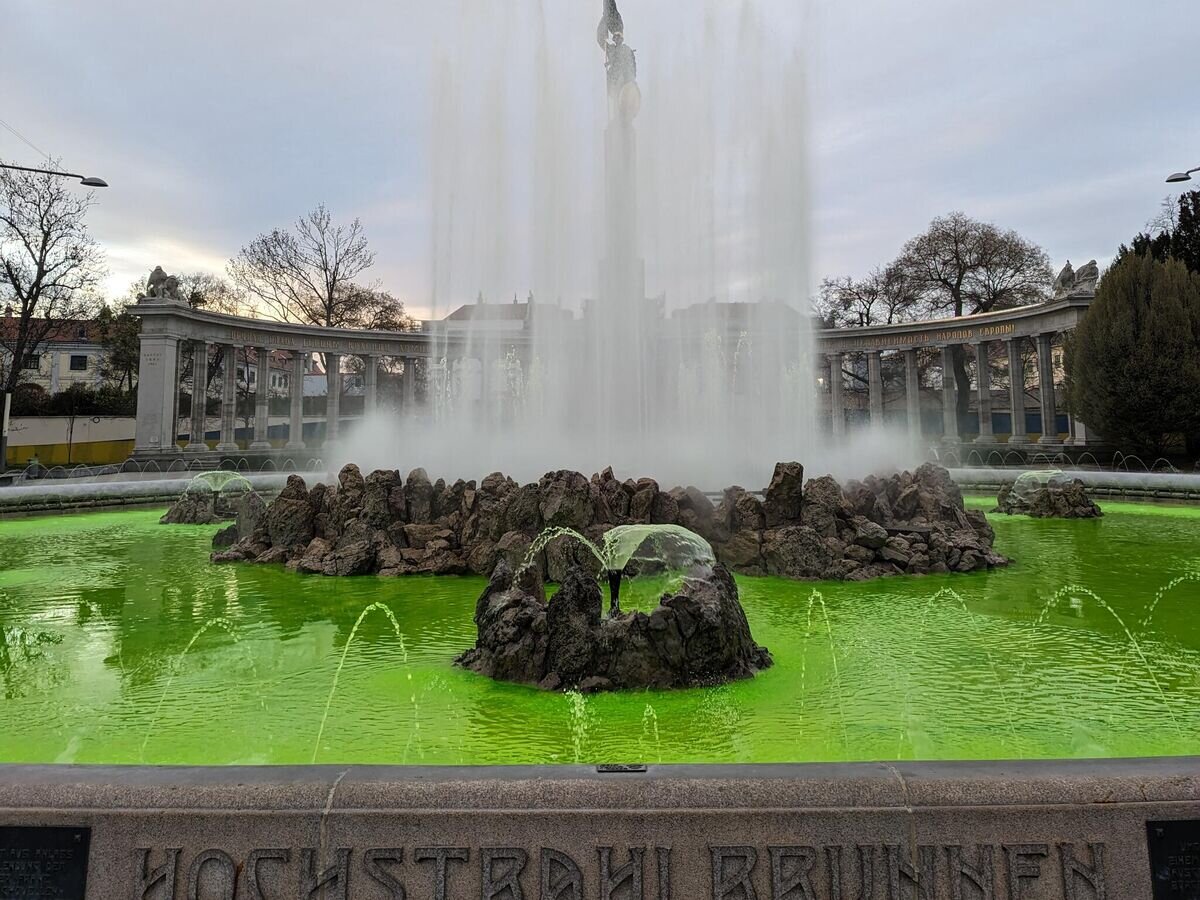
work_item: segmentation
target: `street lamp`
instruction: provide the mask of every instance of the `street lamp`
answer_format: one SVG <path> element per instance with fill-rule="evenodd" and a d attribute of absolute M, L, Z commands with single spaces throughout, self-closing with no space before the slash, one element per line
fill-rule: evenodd
<path fill-rule="evenodd" d="M 1183 172 L 1178 172 L 1171 175 L 1166 179 L 1167 183 L 1177 183 L 1190 181 L 1193 173 L 1200 172 L 1200 166 Z"/>
<path fill-rule="evenodd" d="M 76 174 L 53 170 L 26 167 L 0 163 L 0 168 L 62 177 L 79 179 L 82 186 L 101 188 L 109 187 L 107 182 L 100 178 L 92 176 L 84 176 Z"/>
<path fill-rule="evenodd" d="M 78 179 L 82 186 L 93 188 L 108 188 L 107 182 L 100 178 L 92 176 L 86 176 L 54 170 L 35 168 L 0 163 L 0 169 L 4 169 Z M 9 433 L 11 403 L 12 395 L 6 391 L 0 396 L 0 474 L 7 470 L 7 448 Z M 19 364 L 14 358 L 12 365 Z"/>

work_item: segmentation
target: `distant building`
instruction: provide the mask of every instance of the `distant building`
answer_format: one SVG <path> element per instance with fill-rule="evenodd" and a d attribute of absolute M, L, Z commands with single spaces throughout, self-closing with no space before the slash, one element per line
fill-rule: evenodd
<path fill-rule="evenodd" d="M 103 381 L 101 371 L 105 353 L 97 323 L 86 320 L 64 320 L 55 324 L 46 341 L 40 343 L 36 352 L 26 354 L 19 364 L 22 371 L 21 382 L 35 384 L 52 394 L 65 390 L 75 383 L 94 387 Z M 0 337 L 9 344 L 15 339 L 18 322 L 9 307 L 0 321 Z M 0 345 L 0 367 L 6 370 L 11 363 L 11 351 Z"/>

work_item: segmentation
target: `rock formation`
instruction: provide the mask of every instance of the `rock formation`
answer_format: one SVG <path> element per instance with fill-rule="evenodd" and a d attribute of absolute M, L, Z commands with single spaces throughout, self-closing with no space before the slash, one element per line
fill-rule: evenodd
<path fill-rule="evenodd" d="M 652 479 L 618 481 L 610 468 L 590 478 L 570 470 L 549 473 L 536 483 L 521 485 L 497 472 L 477 482 L 431 482 L 425 471 L 417 468 L 404 479 L 395 471 L 377 471 L 365 478 L 354 464 L 344 467 L 336 484 L 310 487 L 293 474 L 278 499 L 251 521 L 239 521 L 239 540 L 213 555 L 214 562 L 249 561 L 284 564 L 300 572 L 329 575 L 491 574 L 501 559 L 515 568 L 522 563 L 534 538 L 547 526 L 569 527 L 598 543 L 609 528 L 626 524 L 680 524 L 711 542 L 718 560 L 735 573 L 806 579 L 862 580 L 889 575 L 977 571 L 1008 563 L 992 549 L 994 535 L 982 512 L 965 510 L 960 492 L 945 469 L 929 464 L 911 472 L 850 482 L 844 488 L 828 475 L 806 481 L 799 463 L 780 463 L 761 497 L 738 486 L 727 489 L 717 504 L 695 487 L 664 490 Z M 589 554 L 575 542 L 560 540 L 549 545 L 538 561 L 546 579 L 562 582 L 572 565 L 589 565 Z"/>
<path fill-rule="evenodd" d="M 652 688 L 661 689 L 709 685 L 750 677 L 773 664 L 769 652 L 754 642 L 730 572 L 719 564 L 703 579 L 688 579 L 678 594 L 664 596 L 653 613 L 632 612 L 602 619 L 602 593 L 593 572 L 573 566 L 549 603 L 533 567 L 514 577 L 513 569 L 502 559 L 477 604 L 475 618 L 478 631 L 477 645 L 457 658 L 456 664 L 498 680 L 534 685 L 544 690 L 577 690 L 588 692 Z"/>
<path fill-rule="evenodd" d="M 1098 518 L 1104 516 L 1101 508 L 1091 500 L 1081 479 L 1053 479 L 1045 484 L 1026 490 L 1018 490 L 1014 484 L 1003 485 L 998 495 L 996 511 L 1010 515 L 1025 515 L 1036 518 L 1065 518 L 1069 519 Z"/>

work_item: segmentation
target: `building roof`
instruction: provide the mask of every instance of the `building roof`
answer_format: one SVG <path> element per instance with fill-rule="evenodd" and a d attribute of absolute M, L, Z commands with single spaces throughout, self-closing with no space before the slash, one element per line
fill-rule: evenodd
<path fill-rule="evenodd" d="M 503 304 L 494 304 L 480 303 L 463 305 L 445 317 L 446 321 L 486 320 L 524 320 L 528 314 L 530 304 L 526 302 Z"/>
<path fill-rule="evenodd" d="M 102 337 L 100 326 L 96 321 L 68 319 L 53 322 L 45 341 L 55 343 L 99 344 Z M 19 319 L 7 310 L 0 320 L 0 340 L 16 340 Z"/>

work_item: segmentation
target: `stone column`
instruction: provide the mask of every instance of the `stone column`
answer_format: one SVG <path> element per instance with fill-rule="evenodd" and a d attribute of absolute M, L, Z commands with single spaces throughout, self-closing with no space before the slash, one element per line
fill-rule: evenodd
<path fill-rule="evenodd" d="M 176 432 L 175 399 L 178 393 L 178 342 L 175 338 L 163 335 L 141 335 L 134 454 L 154 454 L 175 451 Z M 0 416 L 3 415 L 3 399 L 0 397 Z M 0 459 L 0 471 L 4 467 Z"/>
<path fill-rule="evenodd" d="M 204 439 L 206 430 L 206 411 L 209 357 L 208 344 L 204 341 L 192 341 L 193 351 L 191 406 L 191 435 L 186 451 L 200 453 L 208 452 L 209 449 Z"/>
<path fill-rule="evenodd" d="M 327 367 L 327 404 L 325 441 L 327 445 L 336 440 L 339 434 L 340 414 L 340 399 L 342 388 L 342 382 L 340 369 L 341 355 L 333 353 L 326 353 Z"/>
<path fill-rule="evenodd" d="M 995 442 L 992 419 L 989 351 L 990 341 L 981 341 L 975 344 L 979 432 L 975 443 L 990 444 Z"/>
<path fill-rule="evenodd" d="M 303 435 L 304 366 L 306 354 L 297 350 L 293 355 L 290 389 L 290 409 L 288 442 L 285 449 L 292 450 L 305 450 Z"/>
<path fill-rule="evenodd" d="M 236 381 L 237 347 L 233 345 L 223 345 L 223 373 L 221 407 L 221 435 L 217 450 L 223 453 L 235 453 L 240 449 L 236 441 L 237 385 Z"/>
<path fill-rule="evenodd" d="M 1046 333 L 1037 336 L 1037 349 L 1039 380 L 1039 392 L 1042 421 L 1042 435 L 1038 444 L 1059 444 L 1056 420 L 1057 419 L 1053 377 L 1052 334 Z"/>
<path fill-rule="evenodd" d="M 255 398 L 255 421 L 253 442 L 250 446 L 250 450 L 272 450 L 269 438 L 270 363 L 270 353 L 267 347 L 260 346 L 255 348 L 257 360 L 257 388 Z"/>
<path fill-rule="evenodd" d="M 953 346 L 944 344 L 941 348 L 942 362 L 944 441 L 952 443 L 957 443 L 959 439 L 959 434 L 957 414 L 957 387 L 954 374 L 953 359 Z"/>
<path fill-rule="evenodd" d="M 364 413 L 369 416 L 376 411 L 378 396 L 378 357 L 367 355 L 361 356 L 364 366 Z"/>
<path fill-rule="evenodd" d="M 416 362 L 415 357 L 406 357 L 403 361 L 404 368 L 403 375 L 402 398 L 402 406 L 406 412 L 412 411 L 416 405 L 416 385 L 417 381 Z"/>
<path fill-rule="evenodd" d="M 829 355 L 830 371 L 830 393 L 832 434 L 836 437 L 841 437 L 845 432 L 845 413 L 843 397 L 843 353 L 834 353 Z"/>
<path fill-rule="evenodd" d="M 881 427 L 883 423 L 884 402 L 880 351 L 872 350 L 867 352 L 869 401 L 870 423 L 873 427 Z"/>
<path fill-rule="evenodd" d="M 491 420 L 492 408 L 493 373 L 494 363 L 489 353 L 485 352 L 480 356 L 480 415 L 483 421 L 487 422 Z"/>
<path fill-rule="evenodd" d="M 1010 390 L 1011 433 L 1008 444 L 1015 445 L 1029 443 L 1026 425 L 1025 404 L 1025 369 L 1021 338 L 1014 338 L 1006 342 L 1008 358 Z"/>
<path fill-rule="evenodd" d="M 922 427 L 920 397 L 920 388 L 918 358 L 918 350 L 910 348 L 904 351 L 906 392 L 906 406 L 908 426 L 910 437 L 915 441 L 919 441 L 922 435 Z"/>
<path fill-rule="evenodd" d="M 1085 448 L 1091 446 L 1094 442 L 1093 437 L 1090 433 L 1086 424 L 1072 415 L 1069 420 L 1071 431 L 1071 438 L 1067 443 L 1073 447 Z"/>

